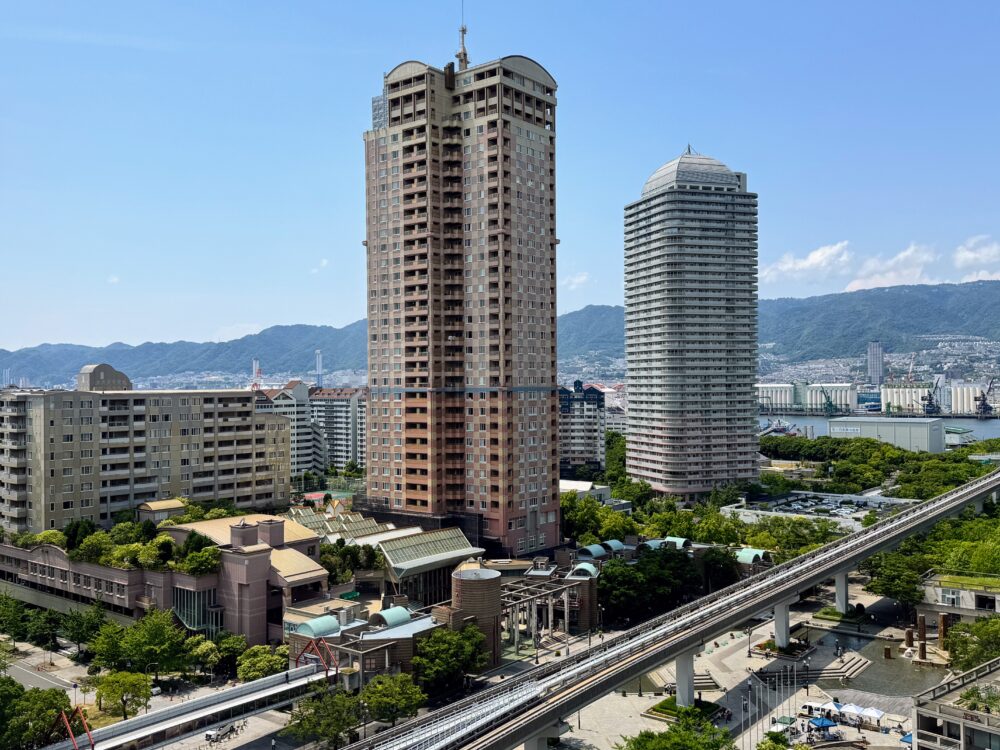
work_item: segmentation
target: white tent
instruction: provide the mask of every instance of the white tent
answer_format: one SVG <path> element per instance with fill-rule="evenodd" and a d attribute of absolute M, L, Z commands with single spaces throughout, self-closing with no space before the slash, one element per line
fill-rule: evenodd
<path fill-rule="evenodd" d="M 877 720 L 881 720 L 884 715 L 885 717 L 885 712 L 877 708 L 873 707 L 869 707 L 862 710 L 861 716 L 872 719 Z"/>
<path fill-rule="evenodd" d="M 844 715 L 849 715 L 857 717 L 862 716 L 865 709 L 862 707 L 852 703 L 842 704 L 839 712 Z"/>
<path fill-rule="evenodd" d="M 831 701 L 821 705 L 821 711 L 826 712 L 840 713 L 842 704 L 836 703 Z"/>

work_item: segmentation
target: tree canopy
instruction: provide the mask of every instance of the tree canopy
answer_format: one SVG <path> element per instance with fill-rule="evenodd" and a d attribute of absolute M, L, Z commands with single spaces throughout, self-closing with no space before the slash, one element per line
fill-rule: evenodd
<path fill-rule="evenodd" d="M 414 674 L 422 687 L 432 694 L 438 694 L 461 686 L 465 674 L 479 672 L 486 666 L 487 656 L 483 650 L 485 635 L 471 623 L 458 632 L 443 628 L 435 629 L 427 636 L 418 641 L 412 663 Z"/>
<path fill-rule="evenodd" d="M 623 742 L 616 745 L 616 750 L 735 750 L 735 743 L 727 730 L 715 726 L 697 710 L 692 708 L 680 708 L 676 720 L 666 731 L 658 732 L 647 730 L 633 737 L 625 738 Z"/>

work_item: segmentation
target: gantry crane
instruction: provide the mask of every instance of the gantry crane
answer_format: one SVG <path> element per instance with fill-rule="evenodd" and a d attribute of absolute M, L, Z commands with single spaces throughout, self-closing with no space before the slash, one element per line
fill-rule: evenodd
<path fill-rule="evenodd" d="M 974 400 L 976 404 L 976 416 L 980 419 L 991 417 L 994 410 L 989 401 L 989 397 L 993 390 L 996 378 L 992 378 L 989 383 L 985 391 L 981 390 L 979 395 L 975 396 Z"/>

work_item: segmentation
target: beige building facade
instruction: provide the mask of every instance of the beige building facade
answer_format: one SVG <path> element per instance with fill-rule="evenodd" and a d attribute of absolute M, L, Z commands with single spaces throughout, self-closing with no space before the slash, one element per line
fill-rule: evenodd
<path fill-rule="evenodd" d="M 556 373 L 555 80 L 542 66 L 523 56 L 510 56 L 469 68 L 463 44 L 458 64 L 437 68 L 416 61 L 403 62 L 385 76 L 383 94 L 373 101 L 373 128 L 365 134 L 369 337 L 368 502 L 393 513 L 444 517 L 457 515 L 480 516 L 483 539 L 513 555 L 542 549 L 558 542 L 558 411 Z"/>
<path fill-rule="evenodd" d="M 255 413 L 253 392 L 234 390 L 200 391 L 186 390 L 134 391 L 121 372 L 109 379 L 128 388 L 115 390 L 0 390 L 0 528 L 9 533 L 63 529 L 71 520 L 88 518 L 105 527 L 111 524 L 114 512 L 133 509 L 143 502 L 182 496 L 196 500 L 229 500 L 245 508 L 287 504 L 289 492 L 289 422 L 282 416 Z"/>

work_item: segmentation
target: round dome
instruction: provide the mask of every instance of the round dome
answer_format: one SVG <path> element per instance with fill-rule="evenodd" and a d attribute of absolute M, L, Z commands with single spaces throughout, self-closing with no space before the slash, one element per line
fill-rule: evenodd
<path fill-rule="evenodd" d="M 661 166 L 648 178 L 642 190 L 644 196 L 661 189 L 674 186 L 679 182 L 705 183 L 737 186 L 740 179 L 724 164 L 713 158 L 691 152 L 690 147 L 687 152 Z"/>

